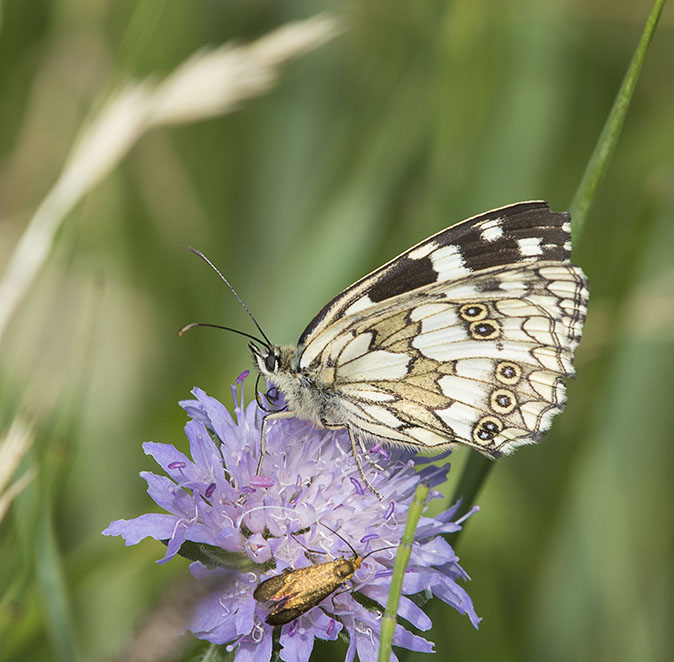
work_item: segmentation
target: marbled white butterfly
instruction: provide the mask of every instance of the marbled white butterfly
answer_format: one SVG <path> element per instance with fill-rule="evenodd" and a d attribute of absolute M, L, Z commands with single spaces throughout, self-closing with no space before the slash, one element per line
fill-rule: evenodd
<path fill-rule="evenodd" d="M 581 269 L 571 264 L 570 214 L 552 212 L 545 201 L 520 202 L 475 216 L 429 237 L 341 292 L 318 313 L 302 333 L 297 344 L 280 346 L 258 339 L 249 345 L 260 373 L 286 396 L 286 410 L 269 413 L 263 422 L 259 473 L 264 456 L 265 426 L 272 420 L 291 417 L 307 420 L 322 428 L 346 429 L 364 481 L 355 440 L 379 440 L 433 453 L 463 443 L 494 459 L 511 452 L 518 446 L 539 441 L 565 403 L 564 378 L 573 375 L 572 355 L 580 340 L 589 295 L 588 282 Z"/>

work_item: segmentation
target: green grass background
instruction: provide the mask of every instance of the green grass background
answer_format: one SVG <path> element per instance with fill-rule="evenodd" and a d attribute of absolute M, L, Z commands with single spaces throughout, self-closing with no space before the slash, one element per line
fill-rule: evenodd
<path fill-rule="evenodd" d="M 40 433 L 26 464 L 41 470 L 0 526 L 0 660 L 119 660 L 148 619 L 184 590 L 187 560 L 157 566 L 162 546 L 149 540 L 131 548 L 99 533 L 111 520 L 153 510 L 138 471 L 155 468 L 139 445 L 146 440 L 171 442 L 184 449 L 184 413 L 177 404 L 195 384 L 229 403 L 229 384 L 251 363 L 244 339 L 206 329 L 177 338 L 176 329 L 194 320 L 251 328 L 244 314 L 213 273 L 185 250 L 189 244 L 203 249 L 228 277 L 274 341 L 292 342 L 319 308 L 341 288 L 420 239 L 465 217 L 515 201 L 544 198 L 557 210 L 568 208 L 651 7 L 648 0 L 501 0 L 326 2 L 118 0 L 5 0 L 0 19 L 0 265 L 5 263 L 28 219 L 55 180 L 80 126 L 120 82 L 168 72 L 197 49 L 231 40 L 244 41 L 325 8 L 344 16 L 346 30 L 339 38 L 290 65 L 272 92 L 221 118 L 149 133 L 65 221 L 53 252 L 0 345 L 0 423 L 7 424 L 18 409 L 29 412 Z M 468 588 L 482 621 L 479 632 L 448 607 L 433 605 L 434 629 L 429 633 L 442 660 L 667 660 L 671 654 L 674 613 L 674 480 L 674 12 L 670 4 L 662 15 L 617 150 L 573 256 L 591 278 L 590 310 L 567 405 L 545 442 L 498 463 L 478 501 L 483 510 L 471 520 L 459 546 L 462 563 L 473 579 Z M 186 660 L 201 647 L 187 634 L 173 659 Z M 343 660 L 344 646 L 320 646 L 321 660 Z M 457 451 L 447 491 L 451 492 L 467 452 Z"/>

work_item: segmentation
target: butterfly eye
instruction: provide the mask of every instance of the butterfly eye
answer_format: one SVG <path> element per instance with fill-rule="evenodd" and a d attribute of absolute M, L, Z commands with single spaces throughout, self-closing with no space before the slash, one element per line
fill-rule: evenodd
<path fill-rule="evenodd" d="M 278 357 L 273 354 L 268 354 L 265 358 L 265 367 L 268 372 L 272 373 L 276 370 L 278 363 Z"/>

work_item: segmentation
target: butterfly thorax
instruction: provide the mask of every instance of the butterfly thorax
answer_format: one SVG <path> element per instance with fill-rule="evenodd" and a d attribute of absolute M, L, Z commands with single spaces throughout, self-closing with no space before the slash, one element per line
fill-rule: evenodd
<path fill-rule="evenodd" d="M 275 345 L 262 349 L 251 346 L 254 360 L 261 374 L 284 394 L 288 410 L 293 411 L 298 418 L 310 421 L 319 426 L 341 424 L 343 420 L 330 378 L 330 372 L 307 372 L 299 367 L 302 350 L 301 346 L 286 345 L 282 346 Z"/>

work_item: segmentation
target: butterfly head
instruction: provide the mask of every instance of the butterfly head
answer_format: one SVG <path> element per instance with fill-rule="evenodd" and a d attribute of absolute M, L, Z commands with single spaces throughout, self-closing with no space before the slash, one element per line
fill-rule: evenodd
<path fill-rule="evenodd" d="M 290 346 L 264 345 L 261 347 L 255 343 L 251 342 L 249 347 L 253 355 L 254 362 L 262 375 L 267 378 L 272 378 L 279 375 L 297 371 L 296 362 L 297 351 L 296 347 Z"/>
<path fill-rule="evenodd" d="M 254 361 L 260 373 L 266 376 L 271 376 L 276 373 L 280 365 L 280 355 L 279 348 L 271 345 L 260 347 L 251 341 L 249 347 L 253 355 Z"/>

